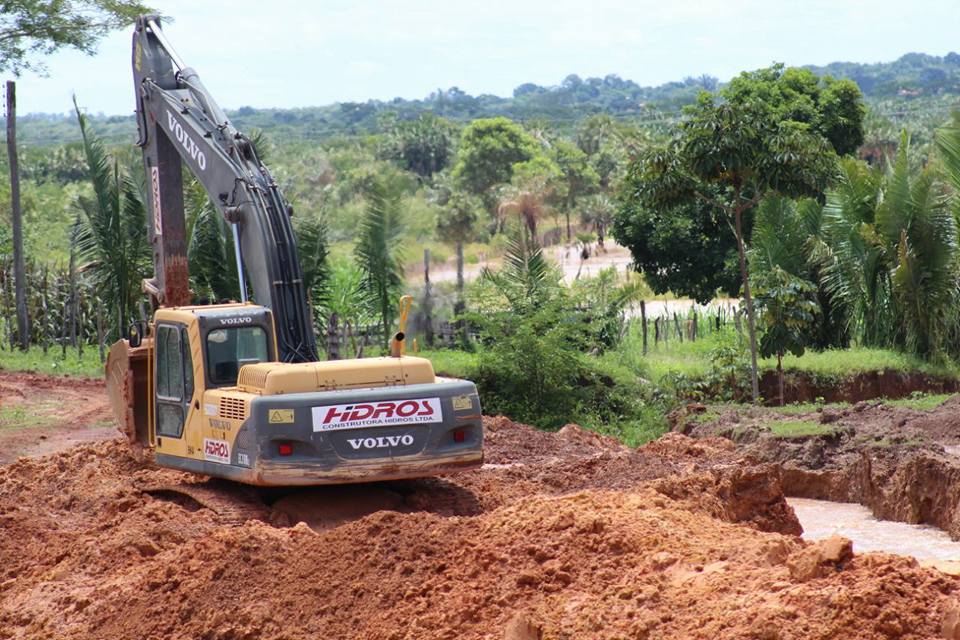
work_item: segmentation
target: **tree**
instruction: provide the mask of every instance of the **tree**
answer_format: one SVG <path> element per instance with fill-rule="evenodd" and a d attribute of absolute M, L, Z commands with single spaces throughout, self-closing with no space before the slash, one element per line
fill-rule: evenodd
<path fill-rule="evenodd" d="M 814 254 L 822 269 L 824 285 L 835 305 L 846 313 L 848 324 L 863 344 L 905 350 L 927 360 L 943 357 L 958 327 L 956 314 L 958 267 L 957 225 L 932 168 L 915 171 L 909 166 L 910 142 L 904 132 L 895 158 L 887 169 L 872 168 L 852 159 L 844 161 L 842 175 L 836 187 L 829 192 L 823 212 L 823 232 Z"/>
<path fill-rule="evenodd" d="M 48 55 L 65 47 L 77 49 L 92 56 L 101 38 L 112 30 L 126 27 L 134 21 L 138 15 L 150 13 L 150 9 L 141 3 L 131 0 L 8 0 L 3 3 L 0 12 L 0 69 L 12 71 L 18 77 L 24 70 L 45 71 L 43 63 L 28 59 L 32 54 Z"/>
<path fill-rule="evenodd" d="M 452 175 L 469 192 L 482 198 L 489 211 L 494 212 L 496 201 L 492 188 L 496 185 L 511 182 L 514 165 L 531 160 L 538 152 L 538 144 L 521 126 L 505 117 L 473 120 L 463 131 L 456 163 Z"/>
<path fill-rule="evenodd" d="M 360 284 L 360 291 L 371 314 L 380 320 L 383 331 L 383 346 L 385 352 L 388 347 L 391 333 L 390 329 L 397 312 L 397 304 L 403 283 L 403 259 L 399 239 L 402 229 L 400 215 L 399 198 L 377 183 L 369 187 L 367 195 L 367 207 L 360 227 L 358 240 L 355 250 L 357 262 L 363 274 Z"/>
<path fill-rule="evenodd" d="M 449 121 L 430 113 L 423 113 L 415 120 L 397 123 L 392 126 L 387 134 L 382 155 L 397 162 L 405 169 L 414 172 L 422 178 L 428 178 L 447 167 L 451 160 L 456 132 L 456 127 Z"/>
<path fill-rule="evenodd" d="M 590 163 L 587 155 L 572 143 L 561 140 L 555 143 L 552 150 L 553 158 L 560 170 L 562 190 L 562 206 L 565 214 L 567 243 L 571 242 L 572 238 L 570 215 L 578 198 L 596 191 L 599 186 L 600 178 Z"/>
<path fill-rule="evenodd" d="M 543 155 L 538 155 L 529 161 L 515 164 L 513 168 L 513 176 L 509 185 L 502 186 L 499 190 L 499 201 L 497 211 L 497 228 L 502 229 L 507 222 L 510 215 L 517 215 L 519 219 L 527 228 L 531 235 L 536 235 L 539 223 L 550 210 L 549 203 L 555 196 L 555 184 L 561 177 L 560 169 L 551 159 Z"/>
<path fill-rule="evenodd" d="M 330 299 L 330 275 L 328 229 L 325 215 L 321 213 L 297 217 L 294 228 L 302 271 L 304 288 L 314 312 L 315 322 L 319 322 L 326 314 L 317 312 L 318 308 L 325 309 Z"/>
<path fill-rule="evenodd" d="M 475 236 L 478 217 L 477 212 L 481 205 L 474 197 L 459 191 L 450 195 L 438 213 L 436 224 L 437 233 L 441 241 L 455 245 L 457 264 L 457 290 L 458 298 L 457 305 L 462 306 L 464 283 L 464 244 L 471 241 Z"/>
<path fill-rule="evenodd" d="M 850 137 L 860 123 L 830 129 L 835 138 L 827 138 L 825 119 L 816 99 L 819 85 L 815 75 L 778 66 L 741 74 L 717 95 L 701 93 L 696 103 L 688 108 L 671 144 L 642 153 L 630 171 L 625 188 L 624 205 L 618 214 L 629 219 L 640 209 L 659 210 L 666 215 L 684 215 L 697 200 L 731 224 L 736 243 L 742 290 L 747 314 L 751 354 L 751 385 L 754 402 L 758 399 L 756 326 L 746 258 L 745 218 L 763 198 L 775 194 L 790 197 L 821 197 L 828 183 L 835 173 L 838 147 L 845 149 Z M 614 228 L 619 241 L 628 246 L 639 243 L 636 234 L 647 232 L 647 227 L 628 223 Z M 669 269 L 672 265 L 669 259 L 661 261 L 660 269 Z M 630 231 L 630 235 L 617 235 L 618 231 Z"/>
<path fill-rule="evenodd" d="M 816 288 L 813 283 L 796 277 L 779 267 L 762 273 L 757 282 L 757 303 L 760 313 L 760 323 L 764 330 L 760 342 L 760 354 L 764 357 L 776 356 L 780 405 L 784 405 L 784 375 L 782 365 L 783 356 L 788 352 L 798 357 L 804 354 L 811 327 L 819 310 L 819 306 L 815 300 Z"/>
<path fill-rule="evenodd" d="M 584 198 L 581 204 L 581 216 L 583 223 L 592 227 L 596 233 L 599 247 L 603 249 L 607 231 L 613 223 L 613 219 L 616 206 L 613 200 L 607 194 L 599 193 Z"/>
<path fill-rule="evenodd" d="M 122 174 L 118 162 L 108 156 L 102 143 L 91 132 L 86 117 L 74 103 L 81 132 L 93 190 L 93 197 L 79 196 L 77 203 L 80 210 L 72 234 L 72 244 L 81 260 L 85 261 L 79 269 L 91 276 L 106 305 L 113 308 L 116 314 L 116 336 L 123 336 L 128 322 L 136 316 L 137 301 L 141 299 L 140 284 L 150 269 L 151 253 L 147 239 L 146 214 L 140 190 L 130 177 Z"/>
<path fill-rule="evenodd" d="M 843 308 L 834 303 L 824 283 L 824 270 L 816 258 L 817 248 L 823 241 L 823 206 L 813 198 L 795 201 L 782 197 L 768 197 L 757 207 L 748 256 L 749 267 L 752 274 L 765 274 L 778 268 L 799 279 L 814 283 L 817 287 L 816 301 L 820 310 L 811 326 L 807 344 L 814 349 L 845 348 L 849 345 L 850 333 Z"/>
<path fill-rule="evenodd" d="M 705 305 L 716 296 L 718 290 L 729 296 L 736 296 L 740 288 L 740 275 L 737 265 L 736 240 L 724 215 L 709 203 L 698 199 L 675 204 L 668 208 L 644 206 L 634 190 L 621 193 L 619 207 L 614 215 L 612 233 L 619 243 L 630 250 L 636 269 L 644 274 L 645 280 L 656 294 L 672 293 L 692 298 Z M 639 165 L 633 164 L 626 184 L 635 184 L 639 178 L 635 172 Z M 745 233 L 749 235 L 752 224 L 752 212 L 747 212 L 744 219 Z"/>

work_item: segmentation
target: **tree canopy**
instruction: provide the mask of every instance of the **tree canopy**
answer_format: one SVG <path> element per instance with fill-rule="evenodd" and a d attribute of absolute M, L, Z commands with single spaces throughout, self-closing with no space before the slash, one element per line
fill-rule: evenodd
<path fill-rule="evenodd" d="M 745 216 L 767 195 L 820 198 L 837 171 L 837 156 L 862 135 L 863 109 L 858 91 L 829 90 L 832 85 L 805 71 L 776 66 L 742 74 L 717 94 L 702 92 L 696 103 L 685 110 L 685 119 L 678 125 L 669 144 L 645 151 L 632 163 L 624 188 L 615 237 L 624 245 L 654 251 L 634 255 L 637 265 L 650 265 L 650 274 L 675 269 L 678 257 L 669 241 L 651 245 L 642 238 L 658 231 L 643 222 L 653 218 L 647 211 L 658 211 L 663 216 L 689 216 L 699 201 L 732 227 L 740 265 L 740 275 L 750 332 L 754 400 L 759 396 L 756 380 L 756 337 L 745 252 Z M 688 269 L 694 280 L 684 291 L 704 286 L 698 274 Z M 699 237 L 704 250 L 716 241 L 706 234 Z M 840 96 L 826 101 L 832 108 L 825 110 L 820 102 L 825 92 L 832 96 Z M 686 226 L 681 222 L 675 226 L 682 231 Z"/>
<path fill-rule="evenodd" d="M 488 206 L 492 205 L 490 190 L 495 185 L 510 182 L 515 164 L 531 160 L 538 153 L 538 146 L 535 140 L 518 124 L 505 117 L 475 120 L 465 128 L 462 134 L 457 162 L 453 170 L 453 176 L 470 192 L 486 199 Z"/>
<path fill-rule="evenodd" d="M 45 71 L 42 61 L 31 59 L 32 55 L 47 55 L 66 47 L 92 54 L 102 37 L 112 30 L 125 27 L 132 23 L 138 15 L 152 12 L 147 6 L 135 0 L 5 0 L 0 5 L 0 69 L 19 74 L 26 70 Z"/>

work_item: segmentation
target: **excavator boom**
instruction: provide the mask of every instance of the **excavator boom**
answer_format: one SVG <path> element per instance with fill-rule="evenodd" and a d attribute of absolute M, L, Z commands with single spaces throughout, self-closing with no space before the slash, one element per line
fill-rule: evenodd
<path fill-rule="evenodd" d="M 319 358 L 290 216 L 292 211 L 267 168 L 261 163 L 251 140 L 234 128 L 192 68 L 184 66 L 164 36 L 157 16 L 144 16 L 138 19 L 133 39 L 133 61 L 139 140 L 147 178 L 150 214 L 149 237 L 154 249 L 155 277 L 144 284 L 158 307 L 190 304 L 189 277 L 186 253 L 182 167 L 184 161 L 210 196 L 215 207 L 233 227 L 242 298 L 245 302 L 247 273 L 255 301 L 273 311 L 281 362 L 312 362 Z"/>

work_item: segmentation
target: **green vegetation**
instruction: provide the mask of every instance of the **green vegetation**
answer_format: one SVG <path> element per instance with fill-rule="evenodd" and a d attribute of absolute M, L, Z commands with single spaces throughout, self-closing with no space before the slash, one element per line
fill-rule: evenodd
<path fill-rule="evenodd" d="M 68 349 L 65 356 L 57 349 L 51 349 L 45 355 L 40 347 L 33 347 L 25 352 L 14 350 L 0 351 L 0 369 L 11 371 L 29 371 L 46 374 L 59 375 L 69 375 L 96 378 L 102 377 L 104 370 L 96 348 L 86 348 L 80 356 L 75 349 Z"/>
<path fill-rule="evenodd" d="M 127 0 L 74 0 L 68 3 L 60 2 L 39 2 L 28 0 L 14 0 L 3 4 L 3 20 L 0 29 L 0 69 L 12 71 L 16 76 L 26 70 L 44 71 L 46 67 L 36 59 L 35 54 L 50 54 L 63 48 L 73 48 L 92 55 L 99 41 L 110 31 L 128 26 L 139 15 L 151 12 L 145 4 Z"/>
<path fill-rule="evenodd" d="M 927 394 L 919 393 L 914 394 L 907 398 L 884 400 L 884 404 L 895 406 L 904 407 L 924 411 L 934 409 L 956 394 Z"/>
<path fill-rule="evenodd" d="M 743 74 L 724 87 L 706 77 L 649 89 L 615 77 L 589 80 L 570 75 L 559 87 L 519 86 L 512 98 L 472 97 L 452 88 L 420 101 L 371 102 L 290 111 L 243 108 L 230 115 L 252 138 L 291 203 L 305 281 L 320 332 L 334 315 L 347 332 L 341 355 L 380 353 L 395 324 L 397 296 L 415 290 L 424 249 L 430 250 L 431 300 L 418 295 L 411 330 L 439 373 L 476 380 L 486 410 L 552 430 L 573 421 L 636 445 L 665 431 L 665 414 L 687 400 L 738 401 L 750 395 L 750 323 L 738 315 L 717 328 L 701 317 L 695 341 L 677 336 L 690 317 L 673 318 L 669 344 L 651 339 L 645 353 L 634 301 L 747 293 L 746 284 L 757 292 L 759 369 L 802 373 L 818 382 L 835 383 L 859 372 L 885 370 L 957 376 L 960 357 L 960 262 L 955 221 L 960 212 L 960 118 L 939 132 L 947 114 L 894 123 L 887 117 L 915 98 L 865 86 L 866 104 L 854 84 L 776 66 Z M 137 150 L 126 147 L 133 120 L 80 116 L 78 124 L 53 117 L 24 118 L 21 127 L 32 341 L 49 345 L 49 354 L 0 352 L 3 368 L 100 375 L 97 341 L 109 342 L 139 313 L 140 281 L 150 270 L 144 231 L 143 178 Z M 186 180 L 186 215 L 191 287 L 199 299 L 234 299 L 239 296 L 229 229 L 196 181 Z M 564 245 L 569 261 L 597 255 L 610 231 L 630 248 L 643 276 L 607 271 L 565 283 L 543 248 Z M 0 223 L 0 344 L 10 344 L 8 230 Z M 450 323 L 444 341 L 427 342 L 426 317 Z M 917 61 L 952 77 L 960 57 Z M 486 261 L 480 280 L 465 283 L 464 267 Z M 810 427 L 786 422 L 784 438 Z M 376 324 L 383 329 L 366 343 L 361 333 Z M 8 197 L 10 187 L 0 181 L 0 200 Z M 840 155 L 857 152 L 873 164 Z M 933 397 L 908 400 L 923 408 Z M 788 416 L 809 407 L 784 407 Z M 886 73 L 879 67 L 850 73 Z"/>
<path fill-rule="evenodd" d="M 863 139 L 862 123 L 865 111 L 859 89 L 851 82 L 816 77 L 811 72 L 777 66 L 740 75 L 717 94 L 701 93 L 667 145 L 652 147 L 631 163 L 613 235 L 630 250 L 648 275 L 666 272 L 677 260 L 675 244 L 649 246 L 651 210 L 682 217 L 703 202 L 719 217 L 723 217 L 733 230 L 747 321 L 751 360 L 751 391 L 754 402 L 759 399 L 756 325 L 746 254 L 745 216 L 752 215 L 759 202 L 768 197 L 821 197 L 835 171 L 837 156 L 855 151 Z M 653 285 L 655 290 L 663 291 L 662 283 Z M 686 263 L 690 258 L 679 256 L 679 262 Z"/>
<path fill-rule="evenodd" d="M 777 437 L 784 438 L 793 438 L 823 436 L 835 433 L 835 429 L 834 425 L 801 420 L 794 420 L 790 421 L 776 421 L 770 423 L 770 432 Z"/>
<path fill-rule="evenodd" d="M 46 401 L 39 404 L 26 405 L 18 404 L 7 405 L 0 408 L 0 430 L 7 429 L 22 429 L 42 427 L 50 425 L 56 422 L 56 418 L 47 414 L 48 410 L 57 408 L 59 404 L 55 401 Z"/>

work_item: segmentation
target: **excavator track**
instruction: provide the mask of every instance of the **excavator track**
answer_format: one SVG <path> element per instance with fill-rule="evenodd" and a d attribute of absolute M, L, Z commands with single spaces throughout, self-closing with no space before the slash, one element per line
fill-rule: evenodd
<path fill-rule="evenodd" d="M 139 487 L 140 491 L 159 498 L 167 498 L 171 496 L 185 497 L 203 508 L 208 509 L 216 514 L 220 523 L 229 526 L 240 526 L 250 520 L 268 521 L 273 510 L 261 501 L 255 491 L 241 485 L 221 480 L 212 479 L 201 482 L 191 483 L 150 484 Z"/>

